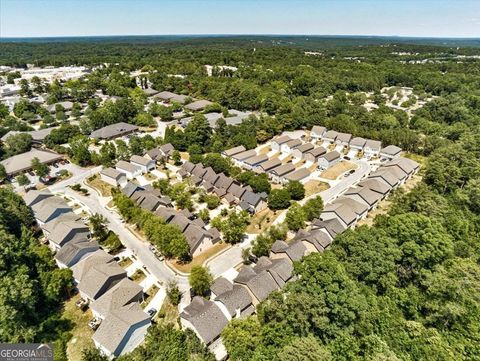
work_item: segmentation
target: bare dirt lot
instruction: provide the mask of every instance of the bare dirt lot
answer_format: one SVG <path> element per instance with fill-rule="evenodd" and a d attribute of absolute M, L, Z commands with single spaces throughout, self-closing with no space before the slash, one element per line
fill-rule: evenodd
<path fill-rule="evenodd" d="M 337 179 L 339 176 L 348 171 L 357 168 L 357 165 L 353 163 L 346 161 L 341 161 L 335 165 L 325 171 L 321 174 L 321 177 L 326 179 L 333 180 Z"/>
<path fill-rule="evenodd" d="M 314 194 L 320 193 L 321 192 L 329 188 L 329 186 L 327 183 L 316 180 L 311 180 L 304 184 L 305 190 L 305 196 L 308 197 Z"/>
<path fill-rule="evenodd" d="M 107 197 L 111 196 L 111 192 L 112 186 L 107 183 L 103 181 L 97 176 L 92 180 L 87 180 L 86 183 L 90 186 L 96 189 L 103 197 Z"/>
<path fill-rule="evenodd" d="M 264 210 L 255 214 L 252 218 L 248 227 L 246 231 L 248 233 L 255 234 L 259 234 L 264 230 L 269 228 L 270 226 L 280 214 L 282 212 L 278 211 L 275 213 L 268 208 Z"/>
<path fill-rule="evenodd" d="M 189 273 L 192 267 L 196 265 L 203 265 L 206 260 L 229 247 L 229 245 L 225 243 L 219 243 L 204 252 L 193 258 L 191 262 L 187 263 L 180 263 L 174 260 L 170 260 L 168 261 L 171 266 L 172 267 L 184 273 Z"/>

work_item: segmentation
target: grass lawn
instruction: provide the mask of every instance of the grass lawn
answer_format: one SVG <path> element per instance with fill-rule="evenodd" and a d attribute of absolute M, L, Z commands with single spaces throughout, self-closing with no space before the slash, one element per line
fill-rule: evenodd
<path fill-rule="evenodd" d="M 357 165 L 353 163 L 346 161 L 342 161 L 331 167 L 325 171 L 320 175 L 321 177 L 326 179 L 333 180 L 337 179 L 339 176 L 348 171 L 357 168 Z"/>
<path fill-rule="evenodd" d="M 143 270 L 137 269 L 134 274 L 130 277 L 133 281 L 137 283 L 141 283 L 146 277 L 145 273 L 142 271 Z"/>
<path fill-rule="evenodd" d="M 147 179 L 149 181 L 153 181 L 157 179 L 157 177 L 150 173 L 148 173 L 144 175 L 145 179 Z"/>
<path fill-rule="evenodd" d="M 264 147 L 264 148 L 260 150 L 259 155 L 266 154 L 270 152 L 271 150 L 271 148 L 269 147 Z"/>
<path fill-rule="evenodd" d="M 252 217 L 250 223 L 247 228 L 246 232 L 253 234 L 258 234 L 269 228 L 276 218 L 280 215 L 281 211 L 274 212 L 268 208 L 257 213 Z"/>
<path fill-rule="evenodd" d="M 207 260 L 219 252 L 229 247 L 231 245 L 224 243 L 218 243 L 204 252 L 201 253 L 192 259 L 192 261 L 188 263 L 181 263 L 177 261 L 173 260 L 169 261 L 170 265 L 181 272 L 188 273 L 190 272 L 192 267 L 196 265 L 203 265 L 206 260 Z"/>
<path fill-rule="evenodd" d="M 298 169 L 304 166 L 305 165 L 305 161 L 303 160 L 299 161 L 299 162 L 294 164 L 294 165 L 296 168 L 297 169 Z"/>
<path fill-rule="evenodd" d="M 118 262 L 119 266 L 125 269 L 126 268 L 130 266 L 133 262 L 129 257 L 127 257 Z"/>
<path fill-rule="evenodd" d="M 87 179 L 86 182 L 88 185 L 96 189 L 104 197 L 110 197 L 111 195 L 112 186 L 107 183 L 103 181 L 97 176 L 95 176 L 95 178 L 91 181 Z"/>
<path fill-rule="evenodd" d="M 88 325 L 88 322 L 94 317 L 89 309 L 85 312 L 79 309 L 75 306 L 75 302 L 81 297 L 77 294 L 65 303 L 62 318 L 66 319 L 72 322 L 73 327 L 71 331 L 72 337 L 67 344 L 67 356 L 69 361 L 81 361 L 82 357 L 82 350 L 95 345 L 91 338 L 94 332 Z"/>
<path fill-rule="evenodd" d="M 178 328 L 178 318 L 179 316 L 178 307 L 171 304 L 167 296 L 159 312 L 155 319 L 157 322 L 167 324 L 172 324 L 177 326 Z"/>
<path fill-rule="evenodd" d="M 311 180 L 304 184 L 305 190 L 305 197 L 309 197 L 310 196 L 321 192 L 329 188 L 328 184 L 324 182 L 316 180 Z"/>
<path fill-rule="evenodd" d="M 144 309 L 145 308 L 157 293 L 159 290 L 158 286 L 156 285 L 152 285 L 146 292 L 147 295 L 141 305 Z"/>

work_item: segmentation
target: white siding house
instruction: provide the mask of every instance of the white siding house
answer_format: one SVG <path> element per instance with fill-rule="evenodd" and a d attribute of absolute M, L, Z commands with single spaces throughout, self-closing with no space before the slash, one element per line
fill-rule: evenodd
<path fill-rule="evenodd" d="M 130 163 L 138 167 L 142 170 L 143 173 L 147 173 L 155 169 L 155 160 L 150 159 L 136 155 L 133 155 L 130 160 Z"/>
<path fill-rule="evenodd" d="M 116 170 L 125 174 L 127 178 L 127 179 L 131 180 L 134 179 L 142 174 L 142 169 L 139 167 L 128 162 L 121 160 L 116 164 Z"/>
<path fill-rule="evenodd" d="M 325 170 L 329 168 L 340 161 L 341 160 L 340 153 L 337 151 L 334 151 L 327 153 L 319 158 L 318 161 L 318 165 L 320 169 Z"/>
<path fill-rule="evenodd" d="M 101 180 L 115 187 L 119 186 L 123 187 L 127 182 L 127 178 L 125 174 L 121 172 L 116 169 L 110 167 L 105 169 L 104 169 L 100 172 L 100 176 Z"/>

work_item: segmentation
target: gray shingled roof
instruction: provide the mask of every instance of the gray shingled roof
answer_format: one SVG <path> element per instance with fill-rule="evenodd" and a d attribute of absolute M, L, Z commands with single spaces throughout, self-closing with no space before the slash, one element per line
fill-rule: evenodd
<path fill-rule="evenodd" d="M 55 255 L 55 259 L 68 267 L 72 267 L 75 263 L 72 263 L 78 255 L 82 253 L 85 254 L 81 257 L 84 258 L 90 253 L 94 252 L 99 249 L 98 242 L 94 241 L 89 241 L 86 239 L 82 239 L 78 240 L 69 242 L 62 247 Z"/>
<path fill-rule="evenodd" d="M 327 234 L 319 229 L 313 229 L 315 230 L 307 231 L 303 230 L 299 230 L 296 235 L 292 240 L 292 242 L 299 241 L 305 241 L 310 243 L 316 248 L 318 252 L 322 252 L 325 249 L 331 244 L 331 240 Z"/>
<path fill-rule="evenodd" d="M 161 198 L 149 192 L 143 191 L 141 193 L 143 193 L 139 203 L 137 200 L 137 204 L 142 208 L 153 212 L 154 211 L 162 204 Z M 136 192 L 135 194 L 136 194 L 141 192 Z"/>
<path fill-rule="evenodd" d="M 392 187 L 390 186 L 385 182 L 383 182 L 377 179 L 372 179 L 368 178 L 358 183 L 359 188 L 360 187 L 365 187 L 371 189 L 371 190 L 381 194 L 384 195 L 388 194 L 391 191 Z"/>
<path fill-rule="evenodd" d="M 165 156 L 170 156 L 173 152 L 175 150 L 174 146 L 170 143 L 167 143 L 160 146 L 159 149 Z"/>
<path fill-rule="evenodd" d="M 212 105 L 213 103 L 207 100 L 199 100 L 195 101 L 186 105 L 185 104 L 185 108 L 193 111 L 197 111 L 202 110 L 208 106 Z"/>
<path fill-rule="evenodd" d="M 256 151 L 252 149 L 253 150 L 249 150 L 233 155 L 232 158 L 239 161 L 243 161 L 249 158 L 253 157 L 257 155 Z"/>
<path fill-rule="evenodd" d="M 347 145 L 352 137 L 353 136 L 349 133 L 338 133 L 337 136 L 336 141 L 339 141 L 343 143 L 347 143 Z"/>
<path fill-rule="evenodd" d="M 296 168 L 295 167 L 292 163 L 287 163 L 285 164 L 284 164 L 271 170 L 269 173 L 273 174 L 279 177 L 285 176 L 285 175 L 294 171 L 295 171 Z"/>
<path fill-rule="evenodd" d="M 238 154 L 245 151 L 247 149 L 242 145 L 240 146 L 236 146 L 238 147 L 231 148 L 222 152 L 224 155 L 230 157 L 236 154 Z"/>
<path fill-rule="evenodd" d="M 156 98 L 158 98 L 164 100 L 168 100 L 177 95 L 177 94 L 172 92 L 166 91 L 162 91 L 153 96 Z"/>
<path fill-rule="evenodd" d="M 175 210 L 164 207 L 159 207 L 155 212 L 155 214 L 159 216 L 165 220 L 165 222 L 169 223 L 175 216 L 177 213 Z"/>
<path fill-rule="evenodd" d="M 150 318 L 141 308 L 138 303 L 132 303 L 128 305 L 112 311 L 107 316 L 102 322 L 92 338 L 104 348 L 113 354 L 118 356 L 120 352 L 119 347 L 121 347 L 125 337 L 133 326 L 140 324 L 150 324 Z"/>
<path fill-rule="evenodd" d="M 338 234 L 343 232 L 346 228 L 338 219 L 334 218 L 331 218 L 333 219 L 323 220 L 317 219 L 312 222 L 312 229 L 325 229 L 329 235 L 333 238 Z"/>
<path fill-rule="evenodd" d="M 364 213 L 368 211 L 369 206 L 365 204 L 355 200 L 348 196 L 342 196 L 338 198 L 337 198 L 335 202 L 340 203 L 345 205 L 351 209 L 359 216 L 363 215 Z M 368 189 L 366 189 L 370 192 L 373 192 Z M 378 196 L 379 196 L 378 193 L 374 193 Z"/>
<path fill-rule="evenodd" d="M 298 261 L 304 256 L 306 251 L 307 251 L 306 247 L 304 246 L 302 242 L 294 242 L 289 245 L 289 246 L 285 251 L 286 253 L 292 261 Z"/>
<path fill-rule="evenodd" d="M 229 188 L 232 184 L 234 182 L 233 178 L 229 177 L 222 173 L 221 174 L 220 172 L 219 177 L 214 184 L 215 187 L 220 188 L 229 189 Z"/>
<path fill-rule="evenodd" d="M 89 235 L 90 231 L 88 226 L 83 223 L 78 221 L 66 220 L 62 220 L 56 223 L 55 227 L 51 233 L 49 234 L 48 239 L 59 246 L 63 246 L 68 238 L 72 241 L 80 239 L 85 239 Z"/>
<path fill-rule="evenodd" d="M 191 222 L 188 218 L 183 215 L 179 213 L 177 213 L 170 222 L 170 224 L 173 224 L 179 227 L 179 229 L 183 232 L 185 231 Z"/>
<path fill-rule="evenodd" d="M 378 170 L 374 172 L 369 175 L 368 179 L 380 179 L 382 180 L 391 187 L 393 187 L 397 186 L 400 180 L 399 179 L 392 171 L 387 169 L 388 168 L 379 168 Z"/>
<path fill-rule="evenodd" d="M 46 128 L 37 130 L 27 131 L 11 131 L 7 132 L 4 136 L 0 138 L 1 141 L 4 142 L 11 136 L 16 135 L 21 133 L 24 134 L 28 134 L 32 137 L 32 141 L 37 142 L 43 142 L 47 135 L 49 135 L 52 131 L 53 130 L 59 128 L 57 127 L 49 127 L 51 128 Z"/>
<path fill-rule="evenodd" d="M 266 199 L 266 194 L 264 193 L 255 193 L 250 191 L 246 191 L 242 196 L 242 200 L 255 207 L 263 200 Z"/>
<path fill-rule="evenodd" d="M 112 124 L 99 129 L 92 132 L 90 135 L 91 138 L 102 139 L 107 139 L 121 136 L 125 134 L 133 132 L 138 130 L 138 126 L 122 122 Z"/>
<path fill-rule="evenodd" d="M 212 237 L 208 231 L 195 224 L 191 223 L 184 232 L 184 235 L 188 244 L 189 244 L 190 249 L 190 253 L 193 254 L 198 246 L 199 246 L 204 237 L 211 238 L 213 238 Z"/>
<path fill-rule="evenodd" d="M 132 302 L 139 300 L 143 295 L 143 290 L 141 286 L 127 278 L 124 278 L 97 299 L 90 304 L 90 308 L 94 311 L 103 316 L 105 316 L 113 310 L 118 309 Z"/>
<path fill-rule="evenodd" d="M 191 162 L 187 161 L 182 165 L 182 170 L 183 168 L 186 172 L 191 173 L 194 168 L 195 168 L 195 164 Z"/>
<path fill-rule="evenodd" d="M 380 151 L 381 147 L 381 141 L 374 140 L 368 139 L 366 141 L 365 147 L 367 147 L 376 151 Z"/>
<path fill-rule="evenodd" d="M 417 169 L 419 168 L 419 164 L 412 160 L 407 158 L 400 157 L 392 160 L 384 164 L 383 167 L 393 167 L 395 166 L 399 168 L 404 172 L 407 174 L 411 174 L 412 173 Z"/>
<path fill-rule="evenodd" d="M 384 154 L 391 156 L 395 156 L 401 153 L 402 151 L 402 149 L 397 146 L 393 145 L 388 145 L 390 146 L 384 147 L 385 148 L 381 149 L 381 153 Z"/>
<path fill-rule="evenodd" d="M 253 166 L 260 164 L 267 161 L 269 159 L 267 155 L 265 154 L 259 154 L 261 155 L 256 155 L 252 157 L 245 160 L 244 163 L 248 165 Z"/>
<path fill-rule="evenodd" d="M 286 147 L 287 146 L 291 149 L 299 147 L 301 144 L 302 146 L 302 141 L 299 139 L 291 139 L 286 143 Z"/>
<path fill-rule="evenodd" d="M 312 133 L 316 135 L 321 136 L 326 132 L 326 127 L 320 126 L 313 126 L 311 132 Z"/>
<path fill-rule="evenodd" d="M 49 197 L 33 205 L 32 208 L 35 216 L 39 221 L 44 222 L 48 221 L 57 210 L 61 210 L 61 213 L 71 212 L 72 209 L 68 206 L 64 199 L 59 197 Z"/>
<path fill-rule="evenodd" d="M 48 233 L 52 233 L 54 232 L 57 225 L 61 222 L 67 221 L 76 222 L 81 220 L 80 216 L 71 211 L 62 214 L 59 216 L 49 221 L 42 225 L 42 229 L 48 232 Z"/>
<path fill-rule="evenodd" d="M 324 139 L 330 139 L 335 140 L 339 133 L 333 130 L 330 130 L 326 132 L 323 136 Z"/>
<path fill-rule="evenodd" d="M 355 212 L 349 207 L 341 203 L 337 203 L 333 202 L 333 203 L 327 205 L 322 213 L 322 215 L 329 212 L 335 213 L 337 217 L 344 222 L 347 226 L 351 224 L 356 220 L 357 216 Z"/>
<path fill-rule="evenodd" d="M 128 182 L 122 189 L 121 192 L 125 195 L 130 198 L 138 189 L 141 189 L 141 187 L 136 184 L 132 182 Z"/>
<path fill-rule="evenodd" d="M 300 168 L 295 171 L 290 173 L 285 176 L 285 179 L 289 181 L 298 181 L 302 180 L 307 177 L 311 175 L 310 171 L 306 168 Z"/>
<path fill-rule="evenodd" d="M 126 276 L 126 271 L 119 266 L 113 259 L 114 258 L 103 251 L 97 251 L 87 258 L 77 263 L 72 269 L 75 279 L 79 281 L 78 288 L 81 291 L 91 298 L 94 299 L 100 296 L 99 291 L 104 287 L 107 282 L 110 282 L 112 277 L 117 277 Z"/>
<path fill-rule="evenodd" d="M 95 251 L 92 255 L 78 263 L 75 266 L 71 267 L 73 274 L 74 280 L 80 281 L 84 276 L 91 266 L 98 263 L 107 263 L 113 261 L 113 257 L 104 251 L 100 249 L 100 250 Z"/>
<path fill-rule="evenodd" d="M 366 142 L 366 139 L 359 137 L 355 137 L 351 139 L 349 145 L 352 146 L 359 148 L 363 148 Z"/>
<path fill-rule="evenodd" d="M 110 263 L 106 264 L 99 264 L 95 265 L 88 271 L 86 275 L 78 285 L 78 289 L 92 299 L 96 299 L 98 297 L 102 295 L 101 291 L 104 286 L 108 283 L 112 283 L 114 277 L 126 277 L 126 271 L 120 267 L 117 263 Z"/>
<path fill-rule="evenodd" d="M 229 187 L 227 191 L 235 197 L 240 199 L 242 196 L 246 191 L 246 189 L 240 185 L 236 183 L 232 183 L 230 187 Z"/>
<path fill-rule="evenodd" d="M 31 206 L 36 203 L 37 203 L 42 200 L 49 197 L 53 197 L 53 195 L 47 187 L 46 189 L 40 190 L 31 190 L 27 192 L 24 196 L 24 200 L 27 206 Z"/>
<path fill-rule="evenodd" d="M 273 158 L 263 163 L 258 166 L 260 168 L 265 172 L 267 172 L 281 165 L 282 164 L 279 158 Z"/>
<path fill-rule="evenodd" d="M 148 166 L 152 161 L 152 160 L 147 158 L 136 155 L 132 155 L 130 159 L 130 162 L 133 163 L 138 164 L 142 166 Z"/>
<path fill-rule="evenodd" d="M 371 189 L 364 187 L 360 187 L 356 188 L 353 188 L 344 193 L 347 196 L 357 195 L 361 198 L 370 206 L 372 206 L 382 199 L 382 195 L 377 192 L 372 191 Z"/>
<path fill-rule="evenodd" d="M 302 154 L 308 152 L 314 148 L 314 145 L 310 143 L 306 143 L 296 148 L 296 151 L 300 151 Z"/>
<path fill-rule="evenodd" d="M 283 252 L 288 248 L 288 244 L 284 241 L 280 240 L 278 240 L 274 242 L 271 248 L 271 251 L 274 253 L 278 253 Z"/>
<path fill-rule="evenodd" d="M 310 154 L 308 155 L 312 155 L 315 159 L 317 159 L 328 152 L 327 151 L 324 147 L 317 147 L 311 150 L 306 152 L 305 155 Z"/>
<path fill-rule="evenodd" d="M 49 164 L 64 158 L 64 156 L 50 151 L 46 151 L 33 148 L 31 150 L 20 154 L 18 154 L 3 160 L 0 162 L 4 167 L 6 171 L 7 175 L 10 175 L 25 171 L 26 171 L 32 168 L 31 163 L 34 158 L 38 158 L 41 163 L 45 164 Z"/>
<path fill-rule="evenodd" d="M 207 345 L 216 339 L 221 333 L 224 327 L 228 324 L 228 320 L 218 306 L 213 302 L 198 296 L 196 296 L 188 306 L 184 310 L 181 314 L 180 317 L 190 322 L 202 339 Z"/>
<path fill-rule="evenodd" d="M 274 142 L 280 145 L 286 143 L 292 139 L 289 136 L 285 135 L 283 136 L 281 136 L 272 140 L 272 142 Z"/>
<path fill-rule="evenodd" d="M 214 281 L 210 287 L 211 292 L 213 293 L 217 296 L 225 292 L 229 291 L 233 288 L 233 284 L 229 281 L 223 277 L 219 277 Z"/>
<path fill-rule="evenodd" d="M 121 160 L 117 162 L 115 166 L 117 169 L 118 170 L 133 173 L 137 172 L 141 168 L 131 163 L 127 162 L 123 160 Z"/>
<path fill-rule="evenodd" d="M 231 289 L 219 295 L 215 300 L 222 303 L 227 309 L 231 317 L 235 317 L 237 310 L 243 310 L 247 308 L 252 304 L 252 300 L 250 295 L 247 290 L 243 287 L 239 285 L 233 285 Z"/>
<path fill-rule="evenodd" d="M 215 183 L 219 176 L 211 167 L 208 167 L 206 172 L 202 177 L 203 180 L 213 185 Z"/>
<path fill-rule="evenodd" d="M 207 171 L 201 163 L 197 163 L 191 172 L 191 174 L 201 179 L 206 172 Z"/>
<path fill-rule="evenodd" d="M 111 167 L 109 167 L 104 169 L 99 173 L 101 174 L 116 180 L 120 179 L 123 176 L 125 176 L 125 174 Z"/>
<path fill-rule="evenodd" d="M 340 158 L 341 155 L 340 154 L 338 151 L 332 151 L 327 153 L 320 158 L 322 158 L 326 159 L 329 163 L 330 162 Z"/>
<path fill-rule="evenodd" d="M 280 287 L 277 282 L 272 275 L 268 272 L 264 270 L 260 272 L 251 278 L 246 284 L 246 285 L 257 299 L 260 303 L 264 300 L 273 292 L 279 289 Z"/>

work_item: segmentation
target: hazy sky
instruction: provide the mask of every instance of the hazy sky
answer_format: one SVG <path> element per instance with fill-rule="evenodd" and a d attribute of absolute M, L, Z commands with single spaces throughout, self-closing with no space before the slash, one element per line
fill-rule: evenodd
<path fill-rule="evenodd" d="M 97 35 L 196 34 L 261 34 L 384 35 L 452 37 L 480 37 L 480 0 L 292 0 L 117 0 L 0 0 L 0 37 L 74 36 Z"/>

